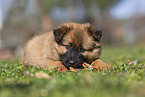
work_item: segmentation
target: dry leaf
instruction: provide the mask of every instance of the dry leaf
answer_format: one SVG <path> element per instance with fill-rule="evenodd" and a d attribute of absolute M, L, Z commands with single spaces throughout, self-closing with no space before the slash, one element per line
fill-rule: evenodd
<path fill-rule="evenodd" d="M 90 64 L 84 62 L 82 65 L 84 68 L 88 70 L 90 65 Z"/>
<path fill-rule="evenodd" d="M 68 71 L 72 71 L 76 72 L 80 69 L 76 69 L 72 67 L 68 68 L 71 70 Z"/>
<path fill-rule="evenodd" d="M 37 72 L 35 73 L 35 77 L 40 78 L 47 79 L 51 79 L 51 76 L 50 76 L 46 73 L 42 71 Z"/>
<path fill-rule="evenodd" d="M 94 69 L 94 67 L 92 65 L 94 62 L 91 63 L 91 65 L 87 63 L 84 62 L 82 65 L 85 69 L 90 70 Z"/>

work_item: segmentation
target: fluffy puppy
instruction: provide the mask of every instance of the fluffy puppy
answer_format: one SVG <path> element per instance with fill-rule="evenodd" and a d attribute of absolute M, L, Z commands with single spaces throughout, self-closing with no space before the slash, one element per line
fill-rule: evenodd
<path fill-rule="evenodd" d="M 47 68 L 50 70 L 54 68 L 56 68 L 57 71 L 67 71 L 70 67 L 77 68 L 82 68 L 82 63 L 85 62 L 90 64 L 94 61 L 98 60 L 100 56 L 101 52 L 101 46 L 99 43 L 100 40 L 102 36 L 102 32 L 101 31 L 94 28 L 88 23 L 83 24 L 73 23 L 64 23 L 59 27 L 49 32 L 45 33 L 41 35 L 36 36 L 29 41 L 28 42 L 25 47 L 24 52 L 24 58 L 23 56 L 24 64 L 27 65 L 31 65 L 40 67 Z M 107 64 L 105 65 L 100 65 L 102 66 L 106 66 L 102 68 L 111 68 L 111 66 Z M 100 64 L 106 64 L 102 62 L 93 66 L 97 66 L 96 67 Z"/>

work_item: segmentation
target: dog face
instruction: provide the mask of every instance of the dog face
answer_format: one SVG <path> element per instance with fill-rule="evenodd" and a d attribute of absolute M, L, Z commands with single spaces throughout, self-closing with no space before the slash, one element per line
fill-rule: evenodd
<path fill-rule="evenodd" d="M 101 45 L 99 43 L 100 39 L 102 35 L 101 31 L 97 30 L 90 26 L 90 24 L 81 24 L 71 23 L 67 23 L 65 24 L 64 24 L 58 28 L 54 30 L 53 31 L 55 38 L 56 41 L 59 46 L 59 51 L 61 51 L 60 56 L 62 62 L 69 70 L 69 67 L 79 68 L 83 66 L 81 64 L 84 62 L 90 63 L 96 59 L 99 58 L 101 51 Z"/>

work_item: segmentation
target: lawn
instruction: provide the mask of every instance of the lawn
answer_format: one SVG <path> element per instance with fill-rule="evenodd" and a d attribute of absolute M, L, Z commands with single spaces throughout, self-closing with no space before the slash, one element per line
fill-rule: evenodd
<path fill-rule="evenodd" d="M 115 70 L 100 71 L 96 70 L 82 70 L 75 72 L 67 72 L 67 73 L 51 71 L 45 70 L 41 68 L 32 67 L 28 67 L 24 69 L 23 64 L 19 64 L 19 63 L 18 59 L 12 60 L 7 60 L 0 61 L 0 97 L 145 97 L 145 67 L 144 69 L 145 61 L 145 46 L 125 47 L 115 47 L 103 46 L 103 51 L 101 57 L 102 60 L 107 63 L 115 67 Z M 37 78 L 34 73 L 41 71 L 42 71 L 48 74 L 48 75 L 52 77 L 49 79 L 45 79 Z"/>

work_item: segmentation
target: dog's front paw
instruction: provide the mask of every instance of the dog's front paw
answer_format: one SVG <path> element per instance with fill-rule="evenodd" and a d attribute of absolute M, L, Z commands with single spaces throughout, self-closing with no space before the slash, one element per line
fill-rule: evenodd
<path fill-rule="evenodd" d="M 68 70 L 62 63 L 61 61 L 56 61 L 50 60 L 46 62 L 43 64 L 47 64 L 48 65 L 44 65 L 44 69 L 45 68 L 51 71 L 52 70 L 54 70 L 58 72 L 62 71 L 63 72 L 67 72 Z"/>
<path fill-rule="evenodd" d="M 64 66 L 58 66 L 60 67 L 57 67 L 54 69 L 58 72 L 62 71 L 63 72 L 67 72 L 69 70 Z"/>
<path fill-rule="evenodd" d="M 98 59 L 96 60 L 92 63 L 92 67 L 99 70 L 105 70 L 110 69 L 113 68 L 111 69 L 115 68 L 103 62 L 102 60 Z"/>

